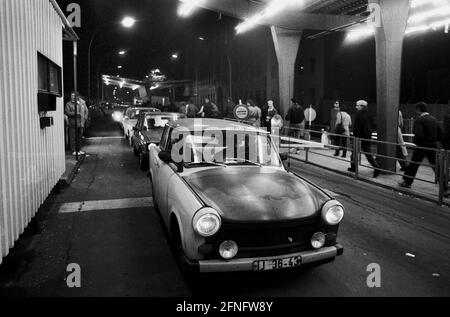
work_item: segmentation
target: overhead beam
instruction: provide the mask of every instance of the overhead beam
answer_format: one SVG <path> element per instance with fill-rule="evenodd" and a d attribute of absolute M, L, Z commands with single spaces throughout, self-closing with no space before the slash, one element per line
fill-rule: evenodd
<path fill-rule="evenodd" d="M 358 22 L 362 20 L 362 17 L 358 17 L 346 15 L 336 15 L 322 14 L 304 13 L 303 10 L 289 10 L 280 15 L 267 19 L 261 22 L 261 25 L 268 26 L 277 26 L 285 29 L 298 30 L 329 30 L 337 28 L 341 26 Z M 209 1 L 199 2 L 201 7 L 208 10 L 221 13 L 235 18 L 243 20 L 259 12 L 264 9 L 264 5 L 242 0 L 230 0 L 226 1 L 220 0 L 207 0 Z"/>

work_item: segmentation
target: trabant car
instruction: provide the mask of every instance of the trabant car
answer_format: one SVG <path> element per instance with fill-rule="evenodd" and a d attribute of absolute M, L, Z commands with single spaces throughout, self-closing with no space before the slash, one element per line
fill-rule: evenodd
<path fill-rule="evenodd" d="M 167 123 L 160 142 L 149 145 L 150 170 L 149 175 L 152 181 L 154 204 L 167 228 L 180 264 L 184 270 L 202 272 L 268 271 L 321 265 L 330 262 L 343 253 L 343 247 L 337 243 L 338 228 L 344 216 L 344 206 L 329 194 L 300 175 L 287 171 L 282 161 L 287 159 L 287 154 L 280 155 L 274 139 L 267 132 L 241 123 L 212 119 L 185 119 Z"/>
<path fill-rule="evenodd" d="M 133 133 L 133 129 L 137 123 L 139 114 L 143 113 L 154 112 L 160 112 L 160 110 L 155 108 L 133 107 L 132 108 L 128 108 L 125 112 L 124 117 L 122 121 L 122 126 L 125 139 L 129 140 L 130 145 L 131 147 L 131 142 L 130 137 Z"/>
<path fill-rule="evenodd" d="M 148 148 L 151 143 L 159 144 L 165 126 L 168 122 L 184 118 L 185 118 L 185 115 L 178 113 L 150 112 L 143 112 L 136 118 L 137 122 L 133 129 L 130 139 L 130 143 L 134 153 L 138 158 L 139 164 L 142 170 L 149 171 Z"/>

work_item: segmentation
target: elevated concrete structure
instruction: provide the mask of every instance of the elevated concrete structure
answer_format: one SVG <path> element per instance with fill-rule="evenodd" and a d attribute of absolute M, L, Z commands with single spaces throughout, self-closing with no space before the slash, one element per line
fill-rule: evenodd
<path fill-rule="evenodd" d="M 365 21 L 368 18 L 361 14 L 366 10 L 369 3 L 376 4 L 379 9 L 376 16 L 381 16 L 381 21 L 376 29 L 377 102 L 378 106 L 378 132 L 381 140 L 396 143 L 397 137 L 398 106 L 399 104 L 403 41 L 409 15 L 410 5 L 410 0 L 305 0 L 304 4 L 296 9 L 286 11 L 262 21 L 259 24 L 270 26 L 279 65 L 280 105 L 282 114 L 286 114 L 294 88 L 295 62 L 298 56 L 301 37 L 304 30 L 312 30 L 331 31 L 342 30 L 349 26 Z M 263 10 L 270 0 L 209 0 L 200 3 L 203 8 L 219 12 L 243 20 Z M 380 155 L 395 156 L 396 150 L 394 146 L 380 148 Z M 382 166 L 387 169 L 393 169 L 396 162 L 381 159 Z"/>
<path fill-rule="evenodd" d="M 394 143 L 397 143 L 398 129 L 398 115 L 400 99 L 401 75 L 403 41 L 409 15 L 410 5 L 410 0 L 370 0 L 371 3 L 379 4 L 381 11 L 381 26 L 377 27 L 375 32 L 376 46 L 377 90 L 378 135 L 381 140 Z M 383 146 L 378 148 L 381 155 L 396 157 L 396 146 Z M 380 162 L 385 169 L 395 170 L 396 161 L 381 158 Z"/>
<path fill-rule="evenodd" d="M 289 109 L 290 100 L 294 95 L 295 66 L 300 46 L 302 35 L 302 31 L 294 31 L 288 30 L 278 27 L 272 26 L 271 28 L 272 36 L 277 57 L 279 69 L 279 81 L 280 103 L 280 107 L 281 113 L 286 114 Z"/>

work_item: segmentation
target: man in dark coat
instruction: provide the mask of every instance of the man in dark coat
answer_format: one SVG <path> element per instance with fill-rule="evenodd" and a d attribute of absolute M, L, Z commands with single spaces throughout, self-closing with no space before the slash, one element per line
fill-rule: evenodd
<path fill-rule="evenodd" d="M 416 111 L 419 117 L 414 123 L 413 131 L 414 135 L 414 142 L 419 148 L 415 148 L 410 164 L 406 170 L 402 181 L 399 185 L 405 188 L 410 188 L 413 183 L 419 167 L 419 165 L 426 157 L 432 166 L 436 173 L 435 165 L 436 167 L 436 152 L 437 144 L 440 138 L 440 129 L 436 119 L 427 112 L 427 104 L 423 103 L 416 104 Z"/>
<path fill-rule="evenodd" d="M 368 103 L 363 100 L 359 100 L 356 105 L 357 112 L 355 118 L 353 126 L 353 131 L 354 137 L 362 139 L 361 144 L 361 151 L 366 153 L 365 155 L 369 163 L 375 168 L 373 176 L 375 178 L 379 176 L 380 170 L 380 166 L 373 155 L 369 153 L 371 153 L 371 144 L 370 140 L 372 139 L 372 135 L 371 122 L 367 107 L 368 107 Z M 354 160 L 354 156 L 357 153 L 352 153 L 351 163 L 351 167 L 347 170 L 351 172 L 355 172 Z"/>
<path fill-rule="evenodd" d="M 303 138 L 305 127 L 305 119 L 304 110 L 303 108 L 295 98 L 291 99 L 292 105 L 288 112 L 287 116 L 285 117 L 286 121 L 289 121 L 290 132 L 289 134 L 295 138 Z"/>

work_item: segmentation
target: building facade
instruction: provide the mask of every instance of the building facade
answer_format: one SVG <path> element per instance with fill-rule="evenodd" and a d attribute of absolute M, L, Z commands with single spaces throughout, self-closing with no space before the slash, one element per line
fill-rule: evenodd
<path fill-rule="evenodd" d="M 23 232 L 57 183 L 65 170 L 64 114 L 62 78 L 62 51 L 63 37 L 74 33 L 55 1 L 45 0 L 1 0 L 0 5 L 0 186 L 0 262 Z"/>

